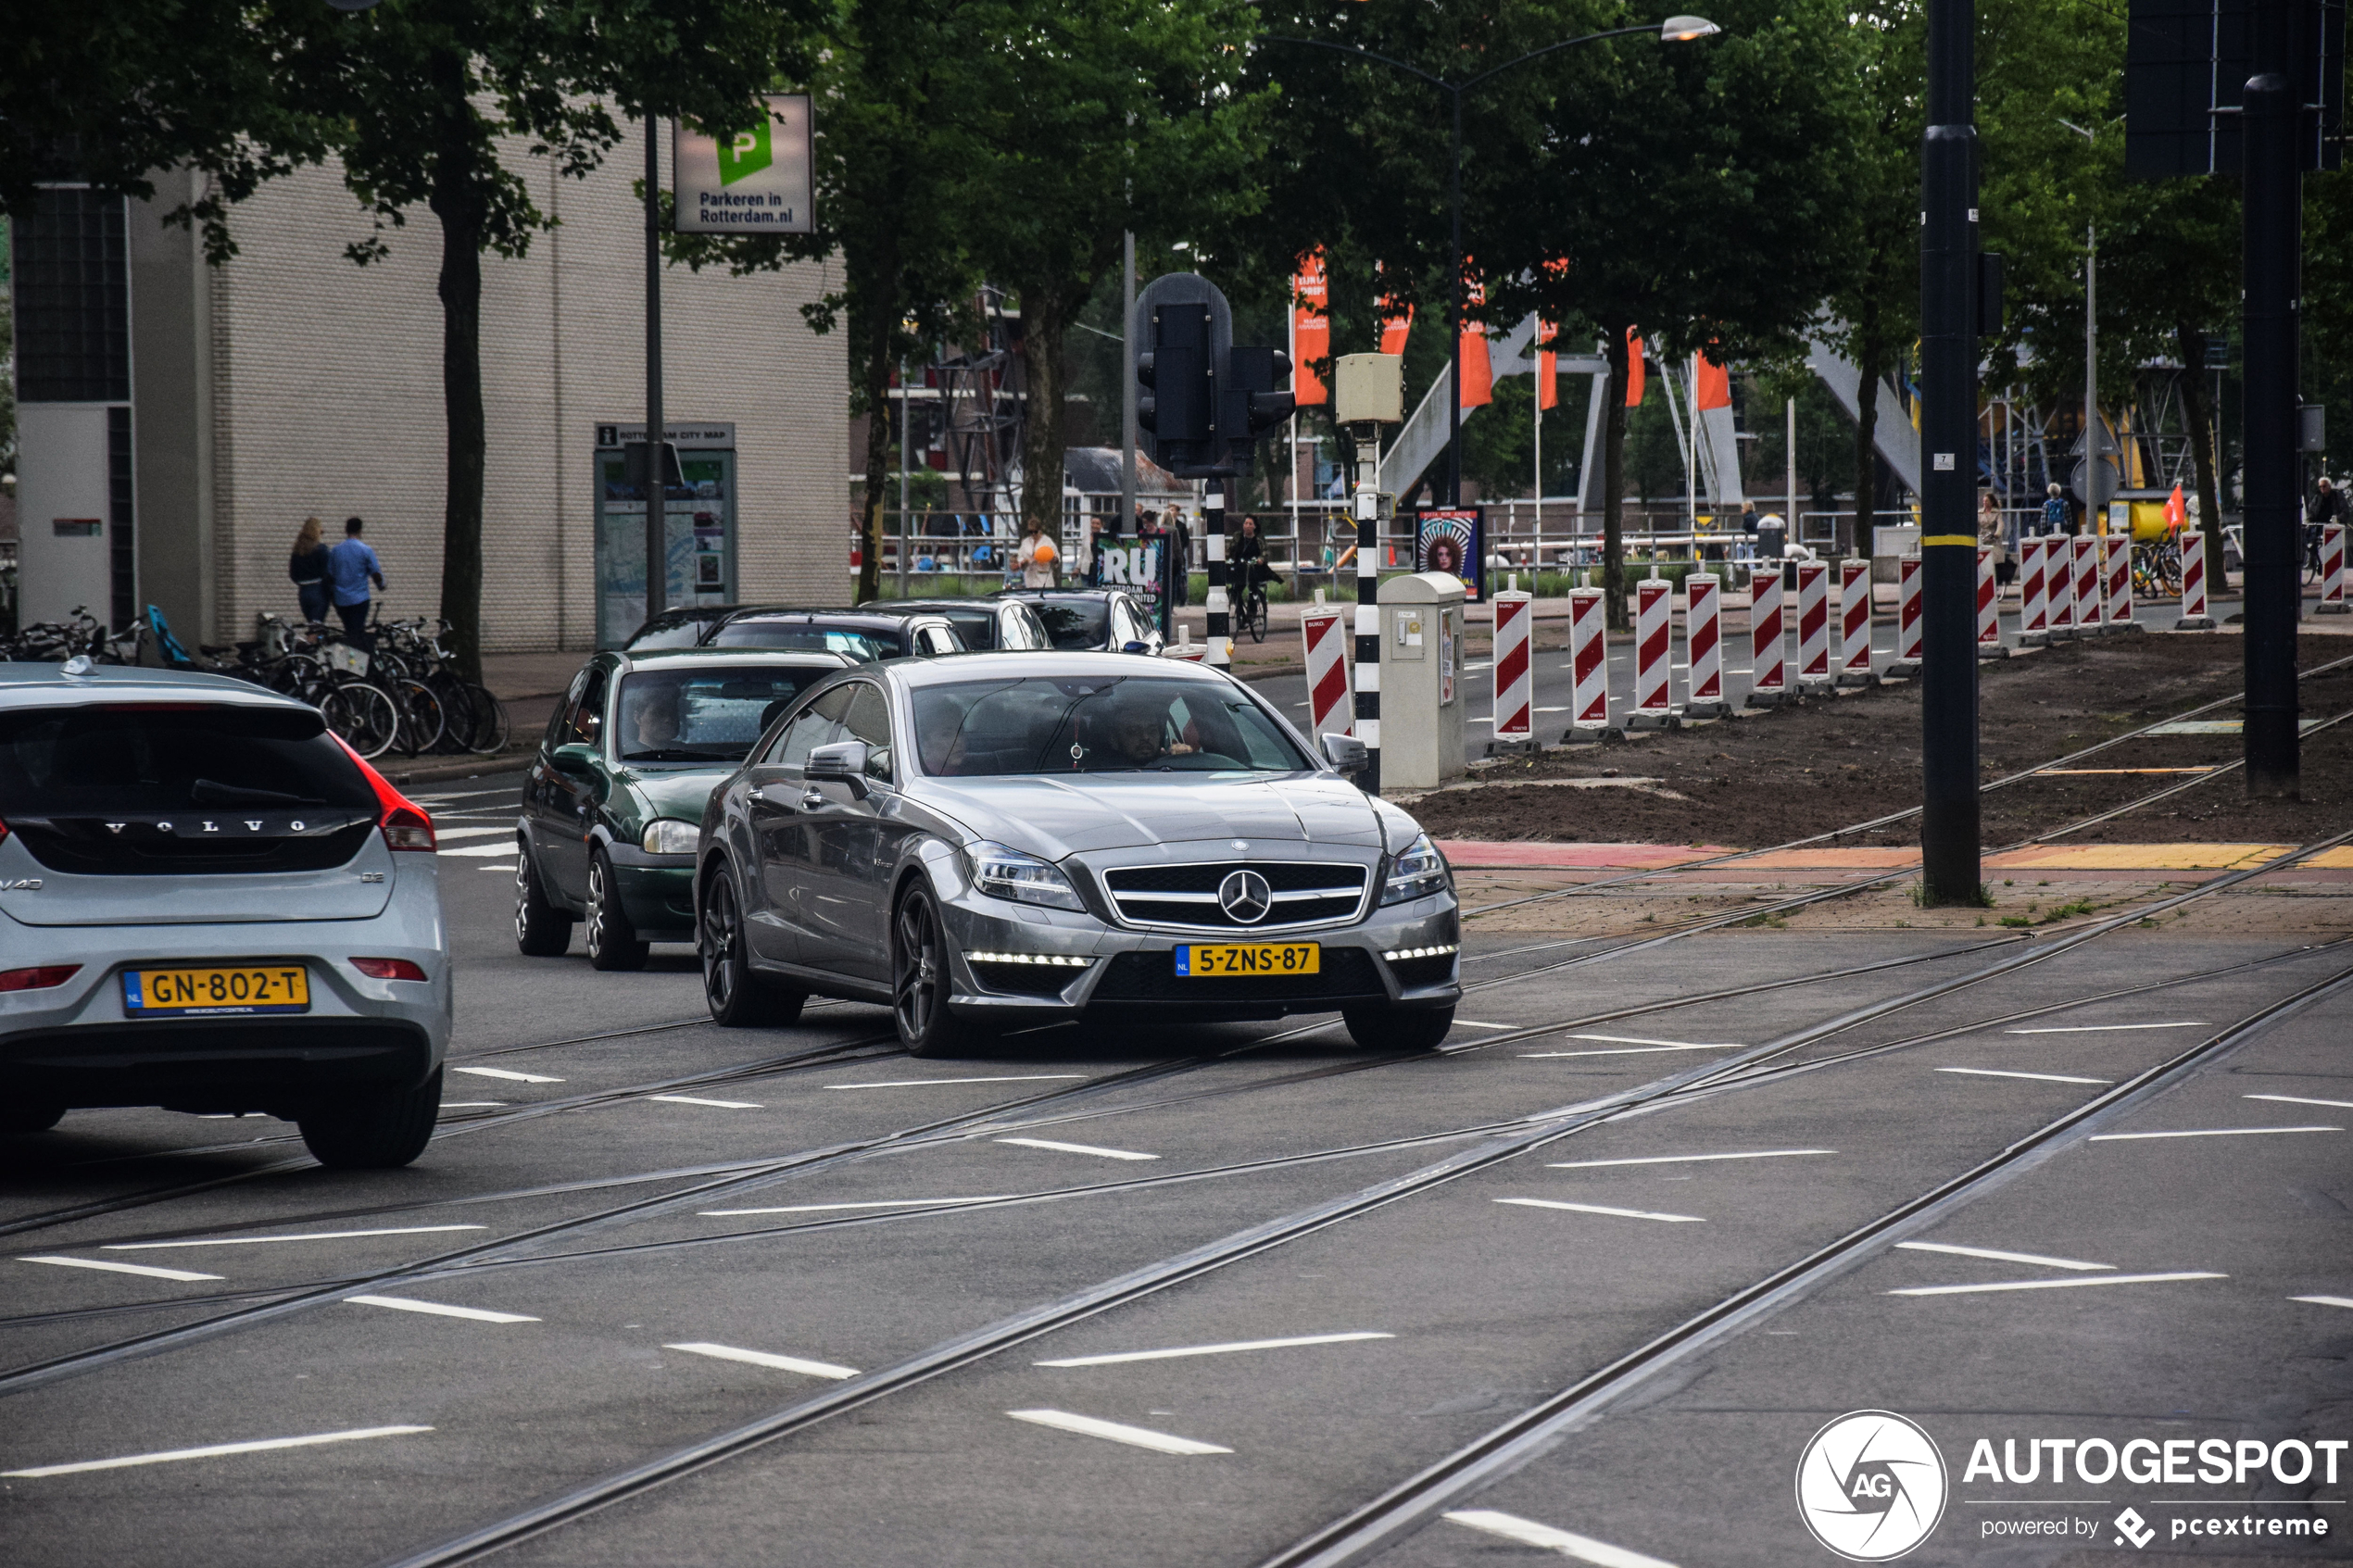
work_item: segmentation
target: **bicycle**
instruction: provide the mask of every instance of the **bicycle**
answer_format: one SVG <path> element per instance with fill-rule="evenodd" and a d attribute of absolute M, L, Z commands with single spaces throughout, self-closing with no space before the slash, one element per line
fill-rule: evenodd
<path fill-rule="evenodd" d="M 1255 561 L 1245 563 L 1244 573 L 1246 585 L 1238 618 L 1240 628 L 1248 632 L 1253 643 L 1264 644 L 1268 627 L 1268 602 L 1264 583 L 1259 580 L 1262 570 Z"/>
<path fill-rule="evenodd" d="M 2183 568 L 2178 540 L 2170 537 L 2162 540 L 2138 542 L 2133 546 L 2131 558 L 2133 585 L 2135 594 L 2149 598 L 2178 597 L 2182 591 Z"/>

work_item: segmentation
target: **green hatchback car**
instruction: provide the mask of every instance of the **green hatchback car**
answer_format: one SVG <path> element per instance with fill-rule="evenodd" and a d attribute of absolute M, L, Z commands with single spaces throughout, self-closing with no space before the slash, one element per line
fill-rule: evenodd
<path fill-rule="evenodd" d="M 523 785 L 518 831 L 516 936 L 524 955 L 558 957 L 568 951 L 573 923 L 584 923 L 587 958 L 599 970 L 639 968 L 651 942 L 694 940 L 694 858 L 703 810 L 714 785 L 736 771 L 758 738 L 808 685 L 854 660 L 824 651 L 665 649 L 598 653 L 576 676 L 551 720 Z"/>

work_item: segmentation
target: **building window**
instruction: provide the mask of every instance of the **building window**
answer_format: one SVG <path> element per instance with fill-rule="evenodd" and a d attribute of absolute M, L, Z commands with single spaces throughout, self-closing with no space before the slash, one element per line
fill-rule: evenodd
<path fill-rule="evenodd" d="M 108 408 L 108 446 L 110 587 L 110 629 L 119 633 L 132 627 L 138 614 L 135 544 L 132 409 L 124 405 Z"/>
<path fill-rule="evenodd" d="M 22 402 L 128 402 L 130 395 L 126 220 L 124 198 L 82 188 L 53 188 L 42 191 L 36 209 L 13 220 L 19 396 Z"/>

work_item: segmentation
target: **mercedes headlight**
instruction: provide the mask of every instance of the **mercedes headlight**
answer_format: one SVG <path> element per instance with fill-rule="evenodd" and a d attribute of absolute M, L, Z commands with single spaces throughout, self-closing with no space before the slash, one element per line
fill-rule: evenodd
<path fill-rule="evenodd" d="M 996 843 L 980 843 L 965 850 L 972 865 L 974 885 L 985 895 L 1013 901 L 1083 912 L 1086 907 L 1074 886 L 1058 868 L 1041 859 Z"/>
<path fill-rule="evenodd" d="M 1415 899 L 1445 890 L 1451 885 L 1446 860 L 1427 834 L 1420 835 L 1393 860 L 1379 902 L 1383 907 Z"/>
<path fill-rule="evenodd" d="M 654 854 L 692 854 L 697 850 L 699 830 L 698 823 L 673 819 L 659 819 L 648 824 L 641 838 L 641 847 L 645 852 Z"/>

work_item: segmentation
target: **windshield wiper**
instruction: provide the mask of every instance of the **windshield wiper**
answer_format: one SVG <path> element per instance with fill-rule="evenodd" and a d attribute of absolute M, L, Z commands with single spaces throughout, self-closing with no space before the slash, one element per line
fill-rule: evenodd
<path fill-rule="evenodd" d="M 268 805 L 308 806 L 327 804 L 323 799 L 252 787 L 228 785 L 208 779 L 199 778 L 193 781 L 190 791 L 192 801 L 197 804 L 224 805 Z"/>
<path fill-rule="evenodd" d="M 733 761 L 740 759 L 741 753 L 718 752 L 687 748 L 663 748 L 659 750 L 623 752 L 622 759 L 624 762 L 695 761 L 709 760 Z"/>

